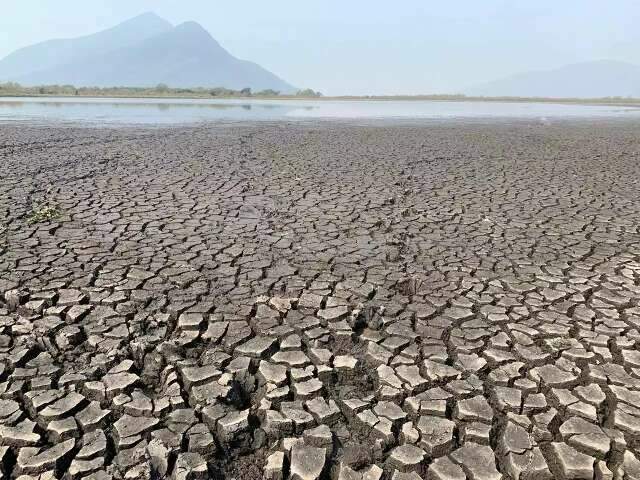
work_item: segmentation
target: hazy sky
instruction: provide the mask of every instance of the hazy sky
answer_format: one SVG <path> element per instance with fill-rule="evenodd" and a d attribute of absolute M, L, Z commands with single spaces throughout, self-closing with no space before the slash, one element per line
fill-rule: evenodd
<path fill-rule="evenodd" d="M 640 0 L 396 0 L 271 0 L 220 1 L 216 0 L 3 0 L 0 20 L 0 58 L 20 47 L 48 39 L 79 36 L 107 28 L 145 11 L 153 11 L 175 24 L 189 20 L 198 21 L 228 50 L 237 57 L 255 61 L 298 87 L 310 87 L 328 94 L 436 93 L 461 91 L 465 87 L 517 72 L 558 67 L 565 64 L 598 59 L 617 59 L 640 64 Z"/>

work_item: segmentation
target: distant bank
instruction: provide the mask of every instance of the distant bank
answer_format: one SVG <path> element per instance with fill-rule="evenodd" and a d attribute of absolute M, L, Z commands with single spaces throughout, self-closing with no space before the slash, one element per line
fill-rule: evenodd
<path fill-rule="evenodd" d="M 274 90 L 263 90 L 255 92 L 248 88 L 237 90 L 222 88 L 172 88 L 162 85 L 152 88 L 127 87 L 99 88 L 50 85 L 26 87 L 13 83 L 0 84 L 0 97 L 66 97 L 99 98 L 184 99 L 234 99 L 297 100 L 305 99 L 324 100 L 375 101 L 435 101 L 500 102 L 554 103 L 623 106 L 640 106 L 640 98 L 622 97 L 583 98 L 575 97 L 530 97 L 508 96 L 476 96 L 440 94 L 420 95 L 354 96 L 325 96 L 321 93 L 310 89 L 301 90 L 293 94 L 283 94 Z"/>
<path fill-rule="evenodd" d="M 278 90 L 266 89 L 255 91 L 248 87 L 236 90 L 222 87 L 214 88 L 197 87 L 189 88 L 176 88 L 161 84 L 154 87 L 77 87 L 73 85 L 52 85 L 24 86 L 14 82 L 0 83 L 0 97 L 11 97 L 22 96 L 26 97 L 51 96 L 61 97 L 138 98 L 262 98 L 319 98 L 323 94 L 310 89 L 298 90 L 293 93 L 289 92 L 283 95 Z"/>

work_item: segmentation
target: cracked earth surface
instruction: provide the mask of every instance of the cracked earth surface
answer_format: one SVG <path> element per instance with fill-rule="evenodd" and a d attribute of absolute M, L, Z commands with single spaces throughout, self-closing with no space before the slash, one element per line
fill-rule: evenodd
<path fill-rule="evenodd" d="M 0 126 L 0 468 L 2 478 L 171 479 L 363 480 L 640 479 L 640 124 L 631 122 L 538 124 L 529 123 L 451 124 L 358 127 L 341 124 L 287 124 L 149 129 L 105 129 Z M 61 216 L 35 224 L 28 221 L 33 204 L 55 204 Z"/>

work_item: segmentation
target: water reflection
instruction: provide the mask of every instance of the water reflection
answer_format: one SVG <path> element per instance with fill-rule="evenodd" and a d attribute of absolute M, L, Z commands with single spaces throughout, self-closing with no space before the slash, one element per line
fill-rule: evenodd
<path fill-rule="evenodd" d="M 185 108 L 190 109 L 196 108 L 225 110 L 242 109 L 246 111 L 250 111 L 254 108 L 270 110 L 275 110 L 284 109 L 291 110 L 292 107 L 281 104 L 269 104 L 253 105 L 249 103 L 241 104 L 197 103 L 158 103 L 154 102 L 144 103 L 137 103 L 129 102 L 123 103 L 117 100 L 110 102 L 97 102 L 51 101 L 38 101 L 4 100 L 0 99 L 0 109 L 8 108 L 15 109 L 22 109 L 29 108 L 34 110 L 38 110 L 52 108 L 85 108 L 89 110 L 96 109 L 97 105 L 100 109 L 107 107 L 122 109 L 132 109 L 137 108 L 147 110 L 155 108 L 160 111 L 169 111 L 173 109 Z M 318 107 L 310 106 L 304 107 L 295 107 L 310 110 Z"/>
<path fill-rule="evenodd" d="M 546 119 L 564 117 L 640 116 L 640 109 L 632 107 L 537 103 L 418 101 L 374 101 L 295 100 L 219 99 L 134 99 L 37 97 L 33 98 L 0 98 L 0 121 L 58 121 L 99 125 L 113 123 L 158 124 L 185 123 L 218 120 L 233 120 L 242 121 L 291 119 L 296 118 L 395 119 L 493 118 L 497 117 Z"/>
<path fill-rule="evenodd" d="M 0 98 L 0 121 L 7 122 L 25 120 L 54 120 L 68 122 L 97 123 L 134 123 L 157 124 L 185 123 L 214 120 L 251 120 L 284 118 L 296 110 L 307 111 L 318 107 L 311 105 L 301 105 L 284 102 L 275 103 L 254 101 L 173 99 L 123 99 L 49 98 Z"/>

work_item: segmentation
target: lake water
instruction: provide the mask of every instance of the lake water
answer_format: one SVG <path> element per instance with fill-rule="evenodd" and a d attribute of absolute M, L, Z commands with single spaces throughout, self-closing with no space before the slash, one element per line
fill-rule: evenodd
<path fill-rule="evenodd" d="M 505 118 L 538 119 L 542 121 L 559 118 L 630 117 L 640 118 L 640 108 L 615 106 L 571 105 L 566 104 L 450 101 L 300 100 L 217 99 L 145 99 L 71 98 L 38 97 L 34 98 L 0 98 L 0 122 L 21 122 L 38 123 L 51 121 L 97 125 L 112 124 L 179 124 L 209 121 L 240 121 L 318 119 L 464 119 Z"/>

